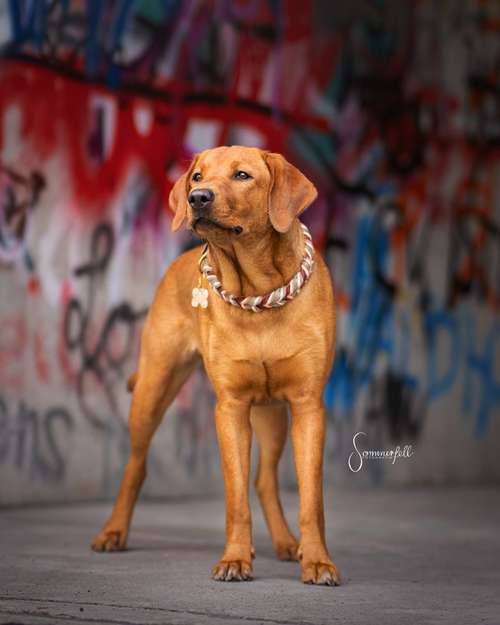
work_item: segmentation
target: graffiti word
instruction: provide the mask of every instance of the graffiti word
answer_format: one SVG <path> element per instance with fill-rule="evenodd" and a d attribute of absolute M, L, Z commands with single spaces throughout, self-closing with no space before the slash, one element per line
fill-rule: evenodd
<path fill-rule="evenodd" d="M 110 224 L 102 223 L 96 226 L 91 239 L 89 261 L 75 269 L 74 274 L 77 279 L 86 279 L 88 284 L 86 304 L 76 297 L 71 298 L 66 308 L 64 322 L 64 335 L 67 348 L 79 354 L 80 358 L 79 369 L 76 376 L 76 387 L 80 409 L 92 425 L 100 429 L 108 429 L 110 425 L 106 415 L 92 407 L 88 391 L 88 382 L 95 382 L 105 396 L 107 409 L 113 417 L 117 417 L 119 412 L 113 381 L 124 376 L 123 366 L 131 354 L 136 342 L 136 323 L 146 314 L 145 310 L 136 312 L 125 300 L 110 309 L 93 348 L 89 347 L 95 304 L 97 280 L 107 269 L 114 248 L 114 234 Z M 117 351 L 112 339 L 120 331 L 125 337 Z"/>
<path fill-rule="evenodd" d="M 60 434 L 69 433 L 73 428 L 73 420 L 69 412 L 63 406 L 54 406 L 44 411 L 38 411 L 30 407 L 23 401 L 18 402 L 17 409 L 10 409 L 5 398 L 0 395 L 0 464 L 10 463 L 20 471 L 28 471 L 31 478 L 54 482 L 60 481 L 64 478 L 66 467 L 66 459 L 62 449 Z"/>

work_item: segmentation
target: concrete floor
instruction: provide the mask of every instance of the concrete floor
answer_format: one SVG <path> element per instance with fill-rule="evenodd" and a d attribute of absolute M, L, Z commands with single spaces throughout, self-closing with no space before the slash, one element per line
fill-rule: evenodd
<path fill-rule="evenodd" d="M 299 564 L 276 561 L 258 507 L 254 505 L 254 540 L 258 556 L 254 562 L 255 581 L 225 583 L 212 581 L 208 576 L 223 547 L 223 501 L 181 501 L 139 504 L 127 553 L 97 555 L 89 550 L 89 542 L 110 509 L 105 504 L 10 509 L 0 512 L 0 623 L 31 624 L 57 623 L 142 624 L 204 624 L 225 625 L 229 623 L 300 624 L 446 624 L 461 625 L 500 624 L 500 500 L 498 490 L 473 488 L 444 490 L 336 491 L 327 495 L 329 543 L 333 558 L 342 571 L 344 582 L 341 587 L 313 587 L 299 583 Z M 289 518 L 295 521 L 298 502 L 295 494 L 284 497 Z"/>

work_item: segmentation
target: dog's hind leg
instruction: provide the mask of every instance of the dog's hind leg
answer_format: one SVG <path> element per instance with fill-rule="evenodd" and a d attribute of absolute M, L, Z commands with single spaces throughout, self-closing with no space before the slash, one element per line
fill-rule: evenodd
<path fill-rule="evenodd" d="M 278 491 L 278 465 L 286 440 L 288 422 L 287 405 L 253 406 L 251 410 L 251 423 L 259 445 L 259 458 L 255 486 L 271 536 L 277 556 L 283 560 L 297 560 L 298 543 L 289 528 L 283 513 Z"/>
<path fill-rule="evenodd" d="M 116 502 L 111 515 L 104 527 L 94 540 L 91 547 L 96 551 L 117 551 L 125 548 L 130 523 L 135 503 L 146 474 L 147 453 L 152 438 L 167 408 L 193 369 L 198 359 L 197 353 L 189 349 L 189 331 L 180 324 L 175 327 L 162 323 L 155 323 L 153 313 L 147 319 L 142 338 L 138 373 L 133 376 L 133 381 L 129 386 L 133 393 L 129 417 L 130 452 Z"/>

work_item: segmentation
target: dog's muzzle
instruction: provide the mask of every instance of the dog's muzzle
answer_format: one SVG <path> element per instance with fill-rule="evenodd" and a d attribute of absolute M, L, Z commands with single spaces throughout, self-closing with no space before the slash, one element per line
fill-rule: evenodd
<path fill-rule="evenodd" d="M 231 226 L 223 224 L 213 217 L 211 213 L 215 196 L 212 190 L 207 188 L 199 188 L 191 191 L 188 197 L 188 201 L 192 209 L 193 216 L 192 223 L 192 227 L 196 230 L 197 226 L 214 227 L 239 235 L 244 230 L 239 226 Z"/>

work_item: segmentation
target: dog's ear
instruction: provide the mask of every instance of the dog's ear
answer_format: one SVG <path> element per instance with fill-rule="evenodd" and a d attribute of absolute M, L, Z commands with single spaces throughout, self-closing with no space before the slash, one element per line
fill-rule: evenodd
<path fill-rule="evenodd" d="M 280 154 L 268 152 L 264 152 L 263 156 L 271 175 L 271 180 L 269 192 L 269 218 L 274 229 L 282 233 L 288 231 L 295 217 L 299 215 L 317 198 L 317 191 L 312 182 L 299 170 L 291 164 Z"/>
<path fill-rule="evenodd" d="M 189 182 L 197 160 L 197 155 L 195 155 L 188 169 L 176 182 L 170 192 L 169 197 L 169 208 L 173 211 L 174 215 L 171 225 L 172 232 L 178 230 L 184 221 L 186 217 L 188 197 Z"/>

